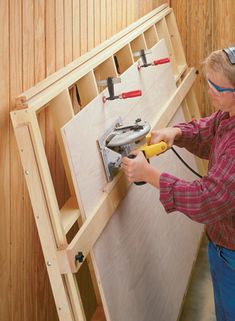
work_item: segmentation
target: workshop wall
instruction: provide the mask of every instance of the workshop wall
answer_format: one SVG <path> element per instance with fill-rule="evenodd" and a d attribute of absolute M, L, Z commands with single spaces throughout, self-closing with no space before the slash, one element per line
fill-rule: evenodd
<path fill-rule="evenodd" d="M 22 169 L 18 155 L 15 139 L 10 122 L 9 113 L 14 108 L 15 98 L 24 91 L 108 38 L 150 11 L 166 1 L 156 0 L 49 0 L 2 0 L 0 6 L 0 21 L 4 22 L 0 28 L 0 67 L 1 73 L 0 102 L 0 238 L 0 319 L 6 321 L 26 321 L 31 320 L 56 321 L 57 317 L 35 224 Z M 234 44 L 235 34 L 234 22 L 235 18 L 235 0 L 168 0 L 175 12 L 187 59 L 190 66 L 196 66 L 201 73 L 200 61 L 214 49 Z M 62 204 L 67 195 L 67 187 L 62 173 L 58 150 L 53 136 L 45 142 L 50 161 L 50 167 L 55 181 L 60 182 L 60 188 L 57 192 Z M 211 110 L 204 87 L 205 83 L 200 73 L 196 86 L 197 97 L 203 114 L 208 114 Z M 50 136 L 51 126 L 46 113 L 40 115 L 41 127 L 46 136 Z"/>
<path fill-rule="evenodd" d="M 0 28 L 0 65 L 1 75 L 0 98 L 0 179 L 1 183 L 0 192 L 0 314 L 0 320 L 8 321 L 12 320 L 17 321 L 53 321 L 58 320 L 36 228 L 15 140 L 10 122 L 9 113 L 14 107 L 16 97 L 24 91 L 113 35 L 164 2 L 160 0 L 155 1 L 127 0 L 36 0 L 2 0 L 0 6 L 0 21 L 4 22 Z M 55 139 L 51 134 L 51 124 L 46 114 L 42 113 L 40 117 L 41 129 L 50 139 L 45 142 L 46 148 L 50 161 L 50 167 L 55 181 L 61 186 L 57 192 L 62 205 L 67 195 L 67 190 L 57 147 L 55 143 Z"/>
<path fill-rule="evenodd" d="M 196 67 L 199 72 L 199 76 L 196 82 L 195 86 L 197 98 L 202 115 L 207 115 L 211 113 L 213 109 L 208 98 L 207 89 L 207 83 L 202 73 L 202 67 L 201 62 L 209 55 L 211 51 L 235 45 L 235 30 L 234 26 L 235 16 L 235 0 L 230 0 L 170 0 L 170 5 L 174 10 L 185 53 L 188 65 Z"/>

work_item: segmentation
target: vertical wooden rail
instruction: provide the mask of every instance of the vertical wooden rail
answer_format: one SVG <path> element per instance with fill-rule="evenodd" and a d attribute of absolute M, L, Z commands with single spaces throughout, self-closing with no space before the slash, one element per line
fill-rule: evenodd
<path fill-rule="evenodd" d="M 58 314 L 61 320 L 76 321 L 86 321 L 85 315 L 81 301 L 80 293 L 73 273 L 68 273 L 64 283 L 57 261 L 56 254 L 57 248 L 62 248 L 66 246 L 67 242 L 60 217 L 60 213 L 52 181 L 51 182 L 50 175 L 36 114 L 26 109 L 12 115 L 12 120 L 14 124 L 17 140 L 26 180 L 34 211 L 35 220 L 38 230 L 50 281 L 56 304 Z M 21 125 L 17 126 L 18 117 L 22 115 L 25 123 L 25 127 Z"/>
<path fill-rule="evenodd" d="M 0 68 L 2 71 L 0 93 L 1 98 L 0 119 L 1 126 L 0 127 L 0 150 L 1 148 L 0 164 L 1 170 L 0 175 L 1 179 L 0 196 L 1 211 L 0 220 L 0 224 L 1 228 L 0 237 L 1 250 L 0 261 L 1 288 L 0 295 L 0 304 L 1 318 L 4 320 L 10 320 L 10 315 L 13 295 L 12 294 L 12 287 L 8 285 L 13 281 L 10 274 L 11 264 L 11 249 L 12 245 L 11 232 L 10 230 L 11 226 L 10 204 L 11 186 L 9 178 L 10 176 L 10 131 L 9 114 L 10 80 L 9 76 L 10 68 L 10 62 L 9 53 L 11 48 L 8 41 L 9 39 L 9 30 L 10 26 L 9 17 L 9 3 L 5 1 L 1 3 L 0 20 L 5 22 L 3 23 L 0 29 L 0 36 L 1 40 L 0 53 L 1 59 L 0 64 Z M 5 77 L 2 77 L 4 73 Z"/>
<path fill-rule="evenodd" d="M 32 203 L 35 220 L 39 234 L 40 239 L 51 285 L 55 300 L 58 314 L 62 321 L 63 320 L 74 321 L 73 314 L 69 305 L 68 304 L 68 298 L 65 290 L 64 285 L 56 259 L 55 254 L 56 247 L 55 246 L 55 237 L 52 229 L 51 228 L 49 209 L 47 203 L 46 196 L 44 190 L 44 185 L 41 179 L 40 171 L 40 167 L 37 162 L 36 153 L 34 149 L 31 135 L 29 125 L 21 126 L 17 127 L 16 123 L 14 128 L 17 139 L 18 148 L 19 148 L 25 177 Z M 56 295 L 60 292 L 60 296 Z M 13 122 L 15 122 L 13 115 Z"/>

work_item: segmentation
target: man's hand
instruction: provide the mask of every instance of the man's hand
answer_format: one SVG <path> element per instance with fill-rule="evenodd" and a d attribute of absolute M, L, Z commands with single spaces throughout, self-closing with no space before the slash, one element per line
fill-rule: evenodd
<path fill-rule="evenodd" d="M 175 139 L 176 141 L 182 134 L 181 130 L 179 128 L 173 127 L 167 127 L 169 128 L 165 128 L 158 130 L 153 130 L 151 133 L 151 137 L 150 144 L 155 144 L 161 142 L 159 141 L 163 141 L 166 142 L 169 148 L 173 145 Z"/>
<path fill-rule="evenodd" d="M 136 158 L 132 159 L 128 158 L 129 157 L 124 157 L 122 161 L 124 171 L 127 177 L 130 182 L 135 182 L 144 181 L 151 184 L 156 187 L 159 188 L 159 181 L 160 173 L 148 163 L 142 152 L 132 152 L 132 154 L 136 155 Z"/>

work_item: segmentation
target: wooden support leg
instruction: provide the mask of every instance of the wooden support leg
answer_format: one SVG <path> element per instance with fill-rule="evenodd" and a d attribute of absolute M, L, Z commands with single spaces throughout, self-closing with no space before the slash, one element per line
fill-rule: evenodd
<path fill-rule="evenodd" d="M 47 268 L 58 314 L 60 321 L 75 321 L 67 291 L 66 286 L 63 281 L 56 258 L 56 245 L 54 236 L 49 218 L 50 217 L 45 196 L 37 163 L 35 157 L 35 153 L 32 144 L 31 136 L 27 126 L 15 128 L 18 146 L 19 148 L 24 171 L 29 192 L 32 201 L 34 216 L 38 231 Z M 86 319 L 80 319 L 81 321 Z"/>

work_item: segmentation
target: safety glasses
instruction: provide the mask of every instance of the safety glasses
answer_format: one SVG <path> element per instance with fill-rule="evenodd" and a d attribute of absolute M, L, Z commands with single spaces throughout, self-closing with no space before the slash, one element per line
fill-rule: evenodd
<path fill-rule="evenodd" d="M 214 92 L 218 94 L 218 93 L 222 93 L 235 92 L 235 88 L 228 88 L 220 87 L 212 82 L 210 79 L 207 79 L 209 86 L 213 91 Z"/>

